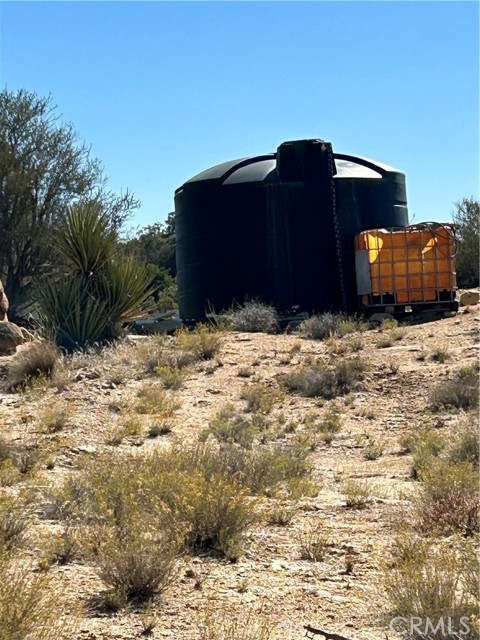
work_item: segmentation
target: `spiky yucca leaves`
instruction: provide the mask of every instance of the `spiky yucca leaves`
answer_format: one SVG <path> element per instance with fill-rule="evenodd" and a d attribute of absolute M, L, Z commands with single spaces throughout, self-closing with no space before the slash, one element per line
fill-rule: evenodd
<path fill-rule="evenodd" d="M 98 273 L 111 259 L 117 240 L 117 232 L 112 226 L 107 216 L 103 213 L 101 204 L 96 201 L 90 201 L 82 204 L 78 203 L 70 207 L 63 227 L 57 238 L 58 248 L 63 257 L 81 274 L 87 278 Z"/>
<path fill-rule="evenodd" d="M 84 278 L 80 274 L 64 280 L 48 280 L 42 292 L 40 301 L 45 325 L 54 335 L 58 345 L 68 348 L 80 348 L 106 337 L 108 320 L 106 304 L 89 294 Z"/>
<path fill-rule="evenodd" d="M 95 201 L 70 207 L 64 225 L 58 232 L 57 245 L 69 272 L 48 280 L 40 296 L 41 309 L 47 326 L 54 334 L 58 345 L 68 348 L 82 348 L 93 343 L 118 337 L 122 324 L 140 316 L 143 304 L 152 293 L 151 279 L 145 267 L 138 265 L 131 256 L 114 255 L 117 248 L 117 234 L 99 204 Z"/>

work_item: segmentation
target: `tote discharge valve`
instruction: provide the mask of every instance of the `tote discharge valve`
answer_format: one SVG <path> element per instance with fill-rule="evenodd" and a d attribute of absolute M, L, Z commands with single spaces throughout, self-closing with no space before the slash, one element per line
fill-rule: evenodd
<path fill-rule="evenodd" d="M 209 311 L 220 311 L 250 299 L 257 299 L 271 304 L 281 312 L 293 309 L 309 312 L 335 311 L 373 313 L 380 310 L 399 315 L 431 309 L 442 311 L 456 310 L 455 235 L 452 225 L 429 223 L 408 226 L 405 174 L 384 164 L 359 157 L 333 152 L 331 143 L 316 139 L 285 142 L 273 153 L 231 161 L 210 168 L 187 181 L 175 193 L 177 273 L 180 317 L 185 321 L 203 320 Z"/>

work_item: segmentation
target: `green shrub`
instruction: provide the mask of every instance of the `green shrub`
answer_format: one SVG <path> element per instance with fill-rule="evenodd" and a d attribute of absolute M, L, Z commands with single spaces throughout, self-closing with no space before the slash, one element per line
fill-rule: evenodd
<path fill-rule="evenodd" d="M 118 537 L 122 531 L 133 532 L 129 544 L 140 553 L 150 554 L 149 541 L 177 531 L 185 548 L 212 549 L 232 559 L 240 553 L 244 532 L 256 517 L 254 507 L 246 489 L 230 471 L 224 459 L 216 449 L 207 447 L 194 450 L 170 449 L 156 452 L 145 459 L 106 456 L 101 461 L 92 461 L 80 476 L 69 479 L 56 501 L 67 505 L 65 515 L 100 526 L 100 541 L 104 536 L 104 527 L 109 525 L 112 545 L 117 540 L 119 548 L 123 546 Z M 112 558 L 114 553 L 109 542 L 108 551 Z M 142 523 L 138 528 L 132 529 L 132 523 Z M 127 562 L 128 558 L 120 557 L 117 562 Z"/>
<path fill-rule="evenodd" d="M 290 391 L 306 397 L 321 397 L 328 399 L 345 394 L 354 389 L 362 378 L 365 366 L 360 359 L 343 359 L 338 361 L 335 365 L 333 369 L 327 368 L 323 362 L 318 362 L 312 365 L 306 365 L 295 371 L 290 372 L 284 375 L 281 379 L 284 386 Z"/>
<path fill-rule="evenodd" d="M 453 221 L 457 226 L 457 248 L 456 267 L 458 286 L 467 288 L 479 286 L 479 232 L 480 202 L 472 197 L 470 198 L 464 198 L 455 204 L 455 210 L 453 214 Z"/>
<path fill-rule="evenodd" d="M 234 330 L 242 332 L 252 332 L 275 333 L 278 331 L 278 324 L 276 311 L 272 306 L 264 304 L 258 301 L 249 301 L 239 308 L 228 314 L 228 317 Z"/>
<path fill-rule="evenodd" d="M 343 314 L 338 314 L 327 312 L 319 315 L 314 315 L 308 318 L 301 323 L 299 329 L 300 333 L 306 338 L 316 340 L 324 340 L 331 337 L 341 337 L 354 332 L 361 328 L 361 323 L 356 319 Z"/>
<path fill-rule="evenodd" d="M 430 403 L 433 410 L 442 410 L 450 408 L 457 408 L 466 410 L 478 407 L 479 393 L 479 364 L 464 367 L 457 371 L 453 378 L 436 386 L 430 393 Z"/>

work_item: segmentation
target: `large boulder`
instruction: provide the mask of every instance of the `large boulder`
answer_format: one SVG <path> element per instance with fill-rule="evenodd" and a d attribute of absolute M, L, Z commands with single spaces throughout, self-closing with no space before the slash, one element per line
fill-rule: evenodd
<path fill-rule="evenodd" d="M 460 293 L 459 298 L 459 303 L 461 307 L 468 306 L 473 306 L 478 304 L 480 299 L 480 295 L 478 290 L 467 290 Z"/>
<path fill-rule="evenodd" d="M 16 325 L 7 321 L 0 322 L 0 355 L 8 355 L 15 353 L 17 346 L 27 341 L 27 339 L 20 328 Z"/>

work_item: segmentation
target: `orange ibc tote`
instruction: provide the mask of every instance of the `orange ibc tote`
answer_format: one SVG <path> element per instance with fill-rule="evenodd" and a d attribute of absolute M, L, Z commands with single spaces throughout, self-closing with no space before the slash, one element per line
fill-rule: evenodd
<path fill-rule="evenodd" d="M 401 228 L 367 230 L 355 235 L 355 257 L 357 285 L 360 306 L 410 305 L 417 303 L 425 303 L 430 304 L 455 300 L 456 283 L 455 262 L 456 244 L 454 226 L 437 223 L 424 223 Z"/>

